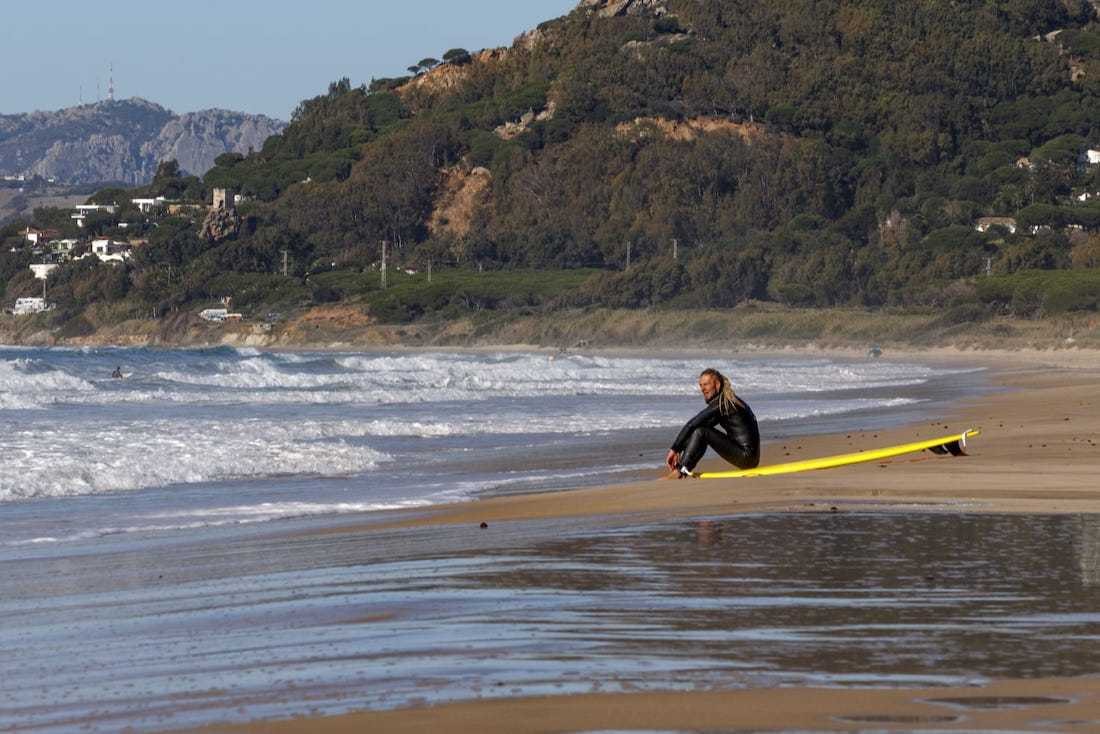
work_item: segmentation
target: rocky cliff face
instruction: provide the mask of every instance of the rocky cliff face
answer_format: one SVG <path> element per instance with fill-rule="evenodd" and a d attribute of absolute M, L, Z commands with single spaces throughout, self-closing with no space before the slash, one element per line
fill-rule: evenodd
<path fill-rule="evenodd" d="M 215 158 L 225 152 L 247 153 L 251 149 L 259 149 L 270 135 L 281 133 L 286 123 L 260 115 L 250 115 L 223 110 L 210 110 L 178 115 L 150 101 L 135 98 L 127 100 L 102 102 L 55 111 L 0 116 L 0 175 L 35 175 L 65 183 L 120 182 L 138 186 L 151 180 L 159 161 L 176 159 L 184 171 L 201 176 L 212 166 Z"/>
<path fill-rule="evenodd" d="M 663 0 L 580 0 L 578 7 L 598 16 L 607 18 L 625 15 L 649 15 L 660 16 L 668 13 Z"/>

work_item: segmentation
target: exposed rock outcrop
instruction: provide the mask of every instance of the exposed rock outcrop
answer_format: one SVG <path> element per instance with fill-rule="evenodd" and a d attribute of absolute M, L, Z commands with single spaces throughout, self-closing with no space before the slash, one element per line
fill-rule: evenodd
<path fill-rule="evenodd" d="M 240 217 L 234 209 L 228 208 L 214 207 L 209 211 L 200 228 L 200 236 L 204 238 L 209 242 L 220 242 L 234 236 L 239 232 L 241 223 Z"/>
<path fill-rule="evenodd" d="M 537 113 L 532 110 L 521 116 L 518 121 L 508 121 L 494 130 L 497 136 L 504 140 L 511 140 L 517 137 L 527 130 L 532 123 L 553 119 L 556 112 L 556 105 L 555 101 L 550 101 L 545 109 Z"/>
<path fill-rule="evenodd" d="M 484 206 L 492 181 L 492 174 L 488 169 L 478 166 L 469 171 L 461 167 L 444 169 L 441 191 L 428 223 L 429 231 L 435 236 L 446 234 L 458 237 L 468 234 L 472 226 L 474 215 Z"/>
<path fill-rule="evenodd" d="M 661 117 L 639 117 L 631 121 L 621 123 L 616 126 L 616 133 L 622 137 L 633 139 L 658 136 L 682 142 L 690 142 L 705 134 L 723 134 L 739 136 L 743 141 L 751 143 L 764 135 L 766 131 L 764 124 L 748 122 L 736 122 L 725 118 L 713 117 L 701 117 L 684 120 L 671 120 Z"/>
<path fill-rule="evenodd" d="M 664 0 L 581 0 L 578 7 L 586 10 L 597 17 L 607 18 L 626 15 L 643 15 L 662 16 L 668 13 Z"/>
<path fill-rule="evenodd" d="M 462 64 L 442 63 L 431 70 L 416 76 L 395 90 L 407 103 L 415 102 L 414 97 L 418 94 L 431 98 L 437 98 L 457 90 L 470 76 L 477 67 L 494 63 L 506 57 L 508 53 L 507 49 L 497 48 L 484 50 L 470 54 L 470 61 Z"/>
<path fill-rule="evenodd" d="M 282 131 L 286 123 L 260 115 L 250 115 L 222 110 L 207 110 L 178 116 L 160 105 L 138 98 L 118 101 L 107 101 L 54 111 L 0 116 L 0 174 L 36 176 L 68 184 L 116 182 L 139 186 L 151 180 L 160 161 L 176 159 L 184 172 L 201 175 L 211 168 L 216 157 L 226 152 L 246 153 L 251 149 L 259 149 L 267 138 Z"/>

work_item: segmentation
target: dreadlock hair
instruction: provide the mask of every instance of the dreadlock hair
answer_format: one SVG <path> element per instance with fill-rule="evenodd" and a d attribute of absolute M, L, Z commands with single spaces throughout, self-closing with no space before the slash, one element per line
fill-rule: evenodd
<path fill-rule="evenodd" d="M 707 368 L 701 372 L 699 377 L 709 376 L 718 380 L 720 384 L 720 389 L 718 397 L 718 404 L 720 412 L 727 415 L 737 411 L 740 405 L 740 401 L 736 395 L 728 378 L 716 369 L 712 368 Z"/>

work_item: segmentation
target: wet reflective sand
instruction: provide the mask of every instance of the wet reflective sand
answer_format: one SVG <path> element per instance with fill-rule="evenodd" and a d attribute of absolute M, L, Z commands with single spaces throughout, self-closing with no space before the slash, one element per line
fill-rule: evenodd
<path fill-rule="evenodd" d="M 978 516 L 935 514 L 788 514 L 680 521 L 640 527 L 517 522 L 487 528 L 449 527 L 321 537 L 257 537 L 205 546 L 166 546 L 155 553 L 29 558 L 0 563 L 0 674 L 6 694 L 0 705 L 0 727 L 40 730 L 158 728 L 511 696 L 589 692 L 711 690 L 778 685 L 885 686 L 954 685 L 994 678 L 1073 676 L 1100 671 L 1100 590 L 1096 570 L 1100 518 L 1092 516 Z M 969 707 L 1014 705 L 1012 701 L 979 700 L 940 701 L 944 718 Z"/>

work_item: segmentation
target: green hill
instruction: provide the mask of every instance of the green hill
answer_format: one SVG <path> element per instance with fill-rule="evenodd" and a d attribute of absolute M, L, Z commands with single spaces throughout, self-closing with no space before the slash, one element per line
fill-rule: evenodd
<path fill-rule="evenodd" d="M 391 266 L 479 271 L 488 285 L 492 271 L 592 270 L 552 291 L 518 284 L 526 307 L 563 305 L 728 307 L 753 298 L 797 306 L 979 304 L 991 309 L 1096 308 L 1096 299 L 1019 299 L 977 281 L 1032 270 L 1089 270 L 1100 264 L 1100 198 L 1080 200 L 1079 194 L 1100 191 L 1100 166 L 1090 165 L 1084 151 L 1100 147 L 1100 31 L 1092 5 L 1084 0 L 838 1 L 778 0 L 585 0 L 575 11 L 518 38 L 512 47 L 469 54 L 459 48 L 412 66 L 413 75 L 355 86 L 345 78 L 299 106 L 288 129 L 248 157 L 225 154 L 200 182 L 165 171 L 144 193 L 189 191 L 207 198 L 214 187 L 230 187 L 245 196 L 239 230 L 219 242 L 202 239 L 196 222 L 169 218 L 145 222 L 148 240 L 110 289 L 81 287 L 89 273 L 62 273 L 54 292 L 71 316 L 99 298 L 123 303 L 117 313 L 165 311 L 229 294 L 256 311 L 338 301 L 361 303 L 379 318 L 410 320 L 465 307 L 512 308 L 518 299 L 469 297 L 479 279 L 451 279 L 466 289 L 402 307 L 398 295 L 378 296 L 376 264 L 385 240 Z M 20 270 L 7 284 L 6 300 L 34 291 L 28 275 Z M 976 229 L 981 217 L 1015 217 L 1016 227 Z M 1057 287 L 1077 288 L 1071 271 Z"/>

